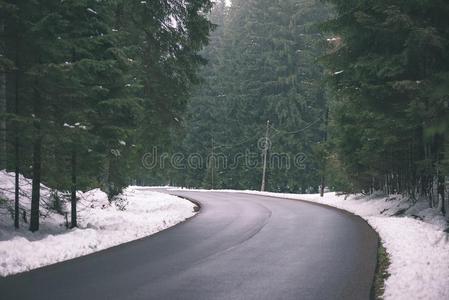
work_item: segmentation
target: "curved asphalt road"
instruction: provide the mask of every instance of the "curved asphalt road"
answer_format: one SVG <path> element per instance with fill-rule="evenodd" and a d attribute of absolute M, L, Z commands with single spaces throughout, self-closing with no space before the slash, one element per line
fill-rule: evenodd
<path fill-rule="evenodd" d="M 260 300 L 291 299 L 305 300 L 310 299 L 324 300 L 351 299 L 359 300 L 368 299 L 375 269 L 378 238 L 375 232 L 360 218 L 334 209 L 304 202 L 252 195 L 231 193 L 171 192 L 200 202 L 202 207 L 200 214 L 186 222 L 151 237 L 66 262 L 10 277 L 0 279 L 0 299 L 12 299 L 156 299 L 160 300 L 183 299 L 195 300 L 210 299 L 256 299 Z"/>

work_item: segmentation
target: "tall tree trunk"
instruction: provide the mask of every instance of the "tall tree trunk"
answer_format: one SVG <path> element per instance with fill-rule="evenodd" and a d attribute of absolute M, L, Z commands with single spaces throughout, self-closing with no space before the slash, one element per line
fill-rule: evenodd
<path fill-rule="evenodd" d="M 438 175 L 438 191 L 437 195 L 440 197 L 438 197 L 441 202 L 441 211 L 444 216 L 446 215 L 446 208 L 445 189 L 445 177 L 440 175 L 439 177 Z"/>
<path fill-rule="evenodd" d="M 19 135 L 17 125 L 15 125 L 14 142 L 14 161 L 15 169 L 14 167 L 15 173 L 15 190 L 14 213 L 14 224 L 15 228 L 19 228 L 19 222 L 20 216 L 19 207 L 20 195 L 19 197 L 20 181 L 20 162 Z M 17 116 L 19 112 L 19 104 L 18 89 L 16 88 L 15 103 L 15 112 Z M 16 87 L 19 85 L 16 77 Z"/>
<path fill-rule="evenodd" d="M 33 157 L 33 171 L 32 194 L 31 207 L 30 226 L 30 230 L 33 232 L 39 230 L 39 217 L 40 213 L 39 209 L 40 201 L 40 194 L 41 172 L 41 166 L 42 162 L 41 157 L 42 140 L 41 125 L 40 123 L 41 119 L 41 102 L 40 96 L 37 90 L 35 90 L 34 105 L 34 128 Z M 40 85 L 36 85 L 37 88 Z"/>
<path fill-rule="evenodd" d="M 6 153 L 6 147 L 7 143 L 6 138 L 6 123 L 5 118 L 2 117 L 0 121 L 0 169 L 6 169 L 6 164 L 7 158 Z M 3 114 L 2 115 L 6 113 L 6 78 L 5 73 L 0 73 L 0 114 Z"/>
<path fill-rule="evenodd" d="M 14 226 L 18 229 L 20 225 L 19 223 L 20 217 L 19 206 L 20 198 L 19 194 L 20 184 L 20 150 L 19 129 L 17 121 L 14 126 L 14 160 L 15 182 L 15 189 L 14 212 Z M 16 69 L 14 73 L 15 74 L 14 79 L 14 112 L 17 117 L 19 115 L 20 99 L 19 91 L 20 83 L 20 73 L 19 52 L 19 39 L 17 36 L 16 41 L 16 46 L 15 65 Z"/>
<path fill-rule="evenodd" d="M 76 194 L 77 188 L 77 157 L 76 146 L 73 146 L 71 161 L 71 193 L 71 228 L 73 228 L 77 227 L 77 198 Z"/>
<path fill-rule="evenodd" d="M 112 194 L 113 194 L 111 185 L 112 185 L 111 181 L 112 181 L 111 177 L 112 175 L 112 161 L 111 154 L 109 154 L 107 158 L 107 169 L 106 182 L 106 186 L 108 198 L 109 201 L 112 201 Z"/>
<path fill-rule="evenodd" d="M 321 177 L 320 186 L 320 197 L 324 197 L 325 187 L 325 178 L 324 173 Z"/>
<path fill-rule="evenodd" d="M 32 193 L 31 207 L 30 226 L 30 231 L 34 232 L 39 230 L 39 221 L 40 213 L 39 209 L 40 201 L 40 194 L 41 172 L 41 149 L 42 145 L 41 138 L 37 136 L 33 144 L 33 170 Z M 37 133 L 40 134 L 40 132 Z"/>
<path fill-rule="evenodd" d="M 323 160 L 323 164 L 321 172 L 320 185 L 320 197 L 324 197 L 325 187 L 326 183 L 325 182 L 326 162 L 327 158 L 323 157 L 322 160 Z M 326 145 L 328 138 L 328 132 L 329 112 L 329 108 L 327 105 L 325 113 L 325 129 L 323 135 L 323 141 Z"/>
<path fill-rule="evenodd" d="M 7 153 L 6 144 L 7 146 L 6 135 L 6 120 L 2 117 L 0 121 L 0 169 L 6 169 Z M 7 104 L 6 95 L 6 75 L 5 71 L 0 72 L 0 113 L 2 114 L 6 113 Z M 6 46 L 4 40 L 2 40 L 0 46 L 0 55 L 5 55 L 6 51 Z M 0 35 L 4 36 L 5 32 L 5 25 L 3 21 L 0 21 Z M 3 17 L 3 14 L 0 14 L 0 17 Z"/>

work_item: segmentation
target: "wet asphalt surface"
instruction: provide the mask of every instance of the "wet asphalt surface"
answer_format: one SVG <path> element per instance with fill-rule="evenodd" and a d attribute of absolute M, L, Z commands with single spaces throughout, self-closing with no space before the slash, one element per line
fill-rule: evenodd
<path fill-rule="evenodd" d="M 369 299 L 376 263 L 378 236 L 368 224 L 358 217 L 335 209 L 305 202 L 254 195 L 236 193 L 202 192 L 183 192 L 171 192 L 196 201 L 201 205 L 200 213 L 195 217 L 170 229 L 149 237 L 90 255 L 21 274 L 0 279 L 0 299 L 81 299 L 187 299 L 191 300 L 214 299 L 256 299 L 260 300 L 291 299 L 304 300 L 311 299 L 324 300 L 353 299 L 358 300 Z"/>

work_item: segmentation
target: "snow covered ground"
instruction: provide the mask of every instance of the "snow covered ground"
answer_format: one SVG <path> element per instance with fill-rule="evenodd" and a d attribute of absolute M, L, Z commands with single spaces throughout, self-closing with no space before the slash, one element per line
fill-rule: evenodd
<path fill-rule="evenodd" d="M 14 179 L 13 175 L 0 170 L 0 236 L 0 276 L 5 276 L 29 270 L 62 261 L 85 255 L 127 242 L 148 236 L 175 225 L 194 215 L 194 204 L 180 198 L 152 191 L 144 188 L 132 187 L 126 189 L 117 205 L 109 203 L 106 194 L 97 189 L 84 193 L 80 192 L 78 205 L 79 213 L 78 223 L 80 228 L 67 230 L 65 213 L 69 211 L 69 203 L 62 200 L 60 214 L 49 208 L 54 206 L 54 199 L 50 196 L 52 192 L 45 186 L 41 187 L 43 198 L 41 209 L 42 213 L 40 231 L 36 233 L 32 233 L 27 230 L 28 224 L 24 224 L 21 215 L 21 229 L 16 231 L 12 225 L 11 211 L 14 187 Z M 31 181 L 21 176 L 21 209 L 29 211 Z"/>
<path fill-rule="evenodd" d="M 438 300 L 449 299 L 449 235 L 443 231 L 448 228 L 447 220 L 435 209 L 429 208 L 428 203 L 424 201 L 417 202 L 413 205 L 400 195 L 390 196 L 375 195 L 369 196 L 356 195 L 347 197 L 338 195 L 334 193 L 328 193 L 322 198 L 316 194 L 307 195 L 295 194 L 264 193 L 253 191 L 233 191 L 225 190 L 224 192 L 239 192 L 254 194 L 261 194 L 278 197 L 303 200 L 328 205 L 351 212 L 364 218 L 378 232 L 389 255 L 391 263 L 388 270 L 390 276 L 385 283 L 384 300 L 406 300 L 415 299 Z"/>
<path fill-rule="evenodd" d="M 0 170 L 0 276 L 6 276 L 88 254 L 123 243 L 150 235 L 174 225 L 194 215 L 194 204 L 179 198 L 155 192 L 148 188 L 131 187 L 125 190 L 121 201 L 111 205 L 104 193 L 97 189 L 84 193 L 79 192 L 79 229 L 67 230 L 65 213 L 69 211 L 69 203 L 62 200 L 58 214 L 55 210 L 55 192 L 42 185 L 41 230 L 37 233 L 29 232 L 21 214 L 21 229 L 16 231 L 12 227 L 11 209 L 12 205 L 14 182 L 13 175 Z M 384 300 L 419 299 L 449 299 L 449 235 L 443 231 L 448 227 L 447 220 L 435 209 L 429 208 L 425 201 L 412 204 L 400 195 L 388 196 L 379 195 L 367 196 L 356 195 L 347 197 L 328 192 L 323 199 L 316 195 L 265 193 L 251 191 L 222 191 L 260 194 L 315 202 L 343 209 L 358 215 L 367 220 L 379 233 L 390 257 L 391 264 L 388 270 L 390 276 L 386 282 Z M 21 211 L 25 211 L 28 219 L 29 215 L 31 181 L 21 176 Z"/>

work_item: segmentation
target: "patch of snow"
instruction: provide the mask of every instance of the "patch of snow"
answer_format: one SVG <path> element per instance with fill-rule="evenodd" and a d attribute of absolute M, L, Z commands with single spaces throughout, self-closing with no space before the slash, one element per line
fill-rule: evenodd
<path fill-rule="evenodd" d="M 87 8 L 87 11 L 96 15 L 98 14 L 96 11 L 90 8 Z"/>
<path fill-rule="evenodd" d="M 328 38 L 327 41 L 330 42 L 335 42 L 340 41 L 340 38 L 334 37 L 330 38 Z"/>
<path fill-rule="evenodd" d="M 0 170 L 0 227 L 7 224 L 10 224 L 10 220 L 5 218 L 13 204 L 15 193 L 15 174 Z M 22 213 L 25 212 L 29 217 L 29 212 L 31 203 L 32 181 L 19 174 L 19 195 L 21 199 L 20 204 L 20 209 Z M 48 215 L 49 207 L 51 207 L 51 197 L 52 193 L 51 189 L 42 184 L 41 185 L 41 214 L 45 217 Z M 0 232 L 0 239 L 2 237 Z"/>
<path fill-rule="evenodd" d="M 401 196 L 391 197 L 375 195 L 370 197 L 357 195 L 346 198 L 333 193 L 327 193 L 323 199 L 318 195 L 294 195 L 293 198 L 329 205 L 351 212 L 364 218 L 378 232 L 389 255 L 391 263 L 388 270 L 390 277 L 385 281 L 384 300 L 433 299 L 449 299 L 449 236 L 444 231 L 447 227 L 447 221 L 437 210 L 429 207 L 427 201 L 422 201 L 411 206 L 407 199 Z M 405 209 L 404 216 L 398 218 L 393 215 Z M 422 220 L 417 219 L 412 216 L 419 216 Z"/>
<path fill-rule="evenodd" d="M 69 128 L 73 129 L 74 128 L 76 127 L 68 124 L 69 123 L 64 123 L 63 126 Z"/>
<path fill-rule="evenodd" d="M 175 225 L 193 216 L 195 205 L 188 201 L 180 198 L 142 188 L 134 187 L 127 188 L 121 196 L 120 205 L 113 205 L 109 202 L 106 194 L 99 189 L 77 193 L 78 199 L 77 207 L 79 228 L 67 230 L 66 225 L 66 216 L 70 210 L 70 203 L 65 195 L 61 192 L 61 207 L 59 213 L 52 209 L 50 196 L 53 191 L 42 184 L 41 189 L 42 197 L 41 210 L 42 215 L 39 232 L 32 233 L 27 230 L 28 224 L 24 224 L 21 216 L 21 226 L 20 230 L 14 230 L 11 212 L 14 202 L 14 174 L 0 171 L 0 227 L 0 277 L 22 272 L 74 258 L 148 236 Z M 20 175 L 21 198 L 20 199 L 21 209 L 29 211 L 31 194 L 31 180 Z"/>

